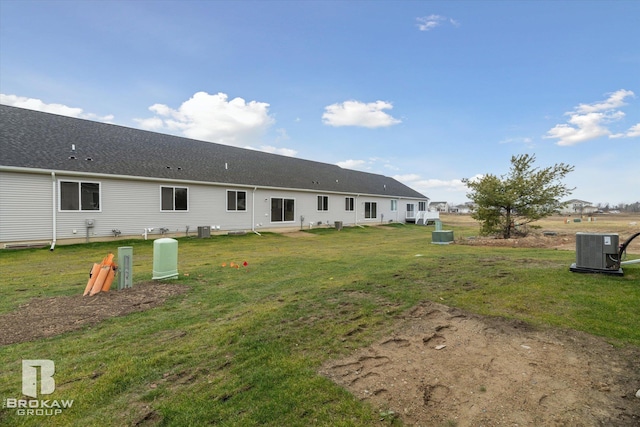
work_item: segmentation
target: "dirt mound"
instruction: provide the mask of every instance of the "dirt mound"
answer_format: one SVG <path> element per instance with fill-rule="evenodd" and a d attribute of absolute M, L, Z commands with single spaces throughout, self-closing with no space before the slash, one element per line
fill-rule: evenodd
<path fill-rule="evenodd" d="M 400 417 L 407 425 L 505 426 L 526 425 L 566 426 L 640 426 L 640 400 L 634 396 L 640 385 L 640 348 L 618 349 L 596 337 L 572 331 L 536 330 L 523 323 L 475 315 L 430 302 L 426 302 L 409 311 L 393 335 L 344 359 L 327 363 L 321 368 L 321 373 L 352 392 L 358 398 L 369 401 L 380 410 L 381 418 Z"/>
<path fill-rule="evenodd" d="M 564 250 L 575 250 L 576 241 L 575 234 L 564 234 L 553 232 L 553 234 L 531 233 L 524 237 L 506 239 L 500 238 L 482 236 L 457 240 L 458 243 L 468 245 L 503 247 L 526 248 L 544 248 Z"/>
<path fill-rule="evenodd" d="M 46 298 L 34 298 L 11 313 L 0 315 L 0 345 L 5 345 L 33 340 L 56 335 L 66 332 L 80 329 L 87 325 L 94 324 L 111 317 L 122 316 L 133 312 L 144 311 L 162 304 L 168 297 L 186 292 L 189 288 L 182 285 L 151 282 L 136 285 L 132 288 L 118 291 L 102 292 L 94 296 L 84 296 L 80 295 Z"/>

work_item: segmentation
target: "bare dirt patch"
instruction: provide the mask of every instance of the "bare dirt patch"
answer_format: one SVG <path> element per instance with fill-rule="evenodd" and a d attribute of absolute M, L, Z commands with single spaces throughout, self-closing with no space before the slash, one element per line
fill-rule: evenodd
<path fill-rule="evenodd" d="M 524 237 L 506 239 L 491 237 L 482 237 L 482 236 L 458 240 L 458 243 L 469 245 L 522 248 L 543 248 L 563 250 L 575 250 L 576 246 L 576 241 L 575 234 L 561 233 L 553 232 L 553 235 L 546 235 L 542 232 L 533 232 Z"/>
<path fill-rule="evenodd" d="M 640 348 L 616 348 L 599 338 L 573 331 L 537 330 L 521 322 L 479 316 L 431 302 L 424 302 L 406 313 L 393 335 L 344 359 L 325 363 L 320 372 L 380 410 L 381 418 L 400 417 L 407 425 L 430 426 L 524 426 L 532 425 L 561 426 L 640 426 L 640 399 L 634 396 L 640 385 Z"/>
<path fill-rule="evenodd" d="M 48 298 L 35 298 L 19 307 L 15 312 L 0 315 L 0 345 L 6 345 L 48 337 L 75 330 L 97 323 L 108 318 L 126 315 L 133 312 L 144 311 L 162 304 L 168 297 L 186 292 L 189 288 L 182 285 L 151 282 L 136 285 L 132 288 L 117 291 L 103 292 L 93 296 L 85 296 L 79 295 Z"/>

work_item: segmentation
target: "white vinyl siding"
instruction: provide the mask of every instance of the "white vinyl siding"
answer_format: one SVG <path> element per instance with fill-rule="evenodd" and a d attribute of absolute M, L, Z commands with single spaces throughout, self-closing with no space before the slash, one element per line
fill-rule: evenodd
<path fill-rule="evenodd" d="M 53 234 L 52 226 L 55 212 L 56 236 L 60 244 L 66 239 L 86 240 L 87 232 L 90 239 L 113 240 L 114 244 L 126 236 L 142 238 L 146 229 L 150 239 L 159 238 L 161 228 L 177 237 L 184 236 L 188 229 L 191 236 L 195 235 L 198 226 L 219 226 L 221 231 L 234 230 L 265 230 L 298 226 L 303 216 L 305 227 L 330 224 L 340 220 L 347 226 L 366 221 L 385 220 L 404 221 L 404 212 L 391 214 L 391 198 L 337 194 L 327 194 L 330 211 L 318 211 L 318 193 L 313 191 L 298 191 L 290 189 L 259 188 L 201 183 L 166 181 L 69 175 L 57 173 L 54 180 L 50 173 L 27 173 L 2 171 L 0 175 L 0 242 L 50 242 Z M 99 183 L 99 210 L 60 210 L 59 181 Z M 161 187 L 187 189 L 188 211 L 161 210 Z M 245 199 L 246 211 L 227 211 L 229 192 L 235 192 L 236 203 Z M 398 198 L 398 207 L 412 204 L 416 208 L 419 202 Z M 87 229 L 86 220 L 94 220 L 94 227 Z M 272 204 L 274 200 L 276 215 L 272 218 Z M 121 232 L 121 237 L 114 237 L 114 230 Z"/>
<path fill-rule="evenodd" d="M 0 172 L 0 241 L 4 242 L 21 241 L 48 241 L 52 239 L 53 182 L 50 174 L 38 174 L 8 173 Z"/>

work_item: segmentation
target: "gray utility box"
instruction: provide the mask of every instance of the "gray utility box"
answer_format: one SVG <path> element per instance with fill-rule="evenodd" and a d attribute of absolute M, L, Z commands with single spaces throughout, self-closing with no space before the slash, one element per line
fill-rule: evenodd
<path fill-rule="evenodd" d="M 618 257 L 619 245 L 619 238 L 618 234 L 612 233 L 586 233 L 580 232 L 576 234 L 576 263 L 571 266 L 572 271 L 608 272 L 619 269 Z"/>
<path fill-rule="evenodd" d="M 133 267 L 133 247 L 118 247 L 118 290 L 132 287 Z"/>
<path fill-rule="evenodd" d="M 453 231 L 451 230 L 433 230 L 432 233 L 432 244 L 448 244 L 453 242 L 454 238 Z"/>
<path fill-rule="evenodd" d="M 209 226 L 198 226 L 198 238 L 209 238 L 211 233 L 211 227 Z"/>

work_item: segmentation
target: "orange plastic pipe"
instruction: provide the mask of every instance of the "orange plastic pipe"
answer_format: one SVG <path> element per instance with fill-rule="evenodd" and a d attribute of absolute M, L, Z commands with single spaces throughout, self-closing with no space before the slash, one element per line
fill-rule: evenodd
<path fill-rule="evenodd" d="M 115 276 L 115 269 L 111 266 L 107 275 L 101 289 L 104 293 L 109 291 Z"/>
<path fill-rule="evenodd" d="M 113 265 L 113 261 L 114 255 L 113 253 L 109 253 L 103 260 L 101 264 L 103 265 L 101 266 L 109 266 Z"/>
<path fill-rule="evenodd" d="M 95 282 L 94 283 L 90 293 L 90 297 L 100 292 L 101 290 L 105 280 L 108 274 L 111 269 L 109 266 L 103 266 L 100 270 L 99 274 Z"/>
<path fill-rule="evenodd" d="M 88 295 L 92 288 L 97 278 L 100 271 L 101 265 L 96 263 L 94 263 L 90 275 L 90 277 L 85 288 L 83 295 L 84 296 Z"/>

